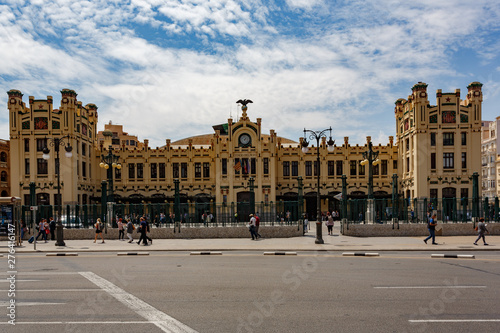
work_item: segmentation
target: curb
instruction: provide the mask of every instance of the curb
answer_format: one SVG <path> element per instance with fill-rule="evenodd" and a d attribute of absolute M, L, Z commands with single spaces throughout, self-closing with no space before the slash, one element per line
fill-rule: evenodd
<path fill-rule="evenodd" d="M 297 252 L 265 252 L 262 254 L 267 255 L 295 255 L 296 257 L 297 253 Z"/>
<path fill-rule="evenodd" d="M 222 252 L 206 251 L 200 252 L 202 251 L 198 251 L 194 252 L 191 252 L 190 255 L 222 255 Z"/>
<path fill-rule="evenodd" d="M 78 256 L 78 253 L 46 253 L 46 256 Z"/>
<path fill-rule="evenodd" d="M 118 251 L 117 256 L 132 255 L 149 255 L 149 252 L 119 252 Z"/>
<path fill-rule="evenodd" d="M 447 254 L 431 254 L 431 258 L 460 258 L 475 259 L 475 256 L 473 255 L 465 255 Z"/>
<path fill-rule="evenodd" d="M 345 256 L 367 256 L 371 257 L 375 256 L 379 256 L 379 253 L 372 253 L 354 252 L 343 252 L 342 255 Z"/>

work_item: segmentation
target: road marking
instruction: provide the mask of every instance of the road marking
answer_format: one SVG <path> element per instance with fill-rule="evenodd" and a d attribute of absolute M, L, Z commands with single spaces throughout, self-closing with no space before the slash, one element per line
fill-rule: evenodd
<path fill-rule="evenodd" d="M 195 252 L 190 252 L 190 255 L 222 255 L 222 252 L 218 251 L 193 251 Z"/>
<path fill-rule="evenodd" d="M 14 281 L 19 282 L 34 282 L 43 281 L 41 280 L 17 280 L 17 279 Z M 1 282 L 10 282 L 8 283 L 12 282 L 9 280 L 3 279 L 1 280 L 0 281 Z"/>
<path fill-rule="evenodd" d="M 500 322 L 500 319 L 465 319 L 461 320 L 459 319 L 455 320 L 451 319 L 447 320 L 434 320 L 430 319 L 432 320 L 409 320 L 409 322 L 414 323 L 455 323 L 474 322 Z"/>
<path fill-rule="evenodd" d="M 78 292 L 97 291 L 101 291 L 101 289 L 59 289 L 55 290 L 49 289 L 19 289 L 21 290 L 16 290 L 16 292 L 51 292 L 49 293 L 58 292 Z"/>
<path fill-rule="evenodd" d="M 146 321 L 85 321 L 77 322 L 79 321 L 71 322 L 67 321 L 47 322 L 20 322 L 16 321 L 16 325 L 60 325 L 77 324 L 81 325 L 82 324 L 114 324 L 112 325 L 119 324 L 152 324 L 152 322 Z M 6 321 L 4 322 L 0 322 L 0 326 L 1 324 L 5 324 L 12 325 L 7 322 Z"/>
<path fill-rule="evenodd" d="M 379 256 L 379 253 L 372 253 L 352 252 L 343 252 L 342 255 L 345 256 L 367 256 L 371 257 L 375 256 Z"/>
<path fill-rule="evenodd" d="M 375 286 L 374 289 L 458 289 L 477 288 L 487 288 L 487 286 Z"/>
<path fill-rule="evenodd" d="M 17 302 L 16 300 L 15 306 L 29 306 L 48 305 L 58 305 L 65 304 L 67 303 L 62 303 L 56 302 L 52 303 L 46 302 Z M 10 304 L 10 302 L 0 302 L 0 307 L 9 306 Z"/>
<path fill-rule="evenodd" d="M 149 252 L 119 252 L 118 251 L 117 256 L 130 255 L 149 255 Z"/>
<path fill-rule="evenodd" d="M 158 327 L 164 332 L 181 333 L 198 333 L 196 331 L 186 325 L 162 312 L 147 303 L 127 292 L 110 282 L 92 272 L 80 272 L 78 273 L 108 293 L 123 304 L 144 318 Z"/>

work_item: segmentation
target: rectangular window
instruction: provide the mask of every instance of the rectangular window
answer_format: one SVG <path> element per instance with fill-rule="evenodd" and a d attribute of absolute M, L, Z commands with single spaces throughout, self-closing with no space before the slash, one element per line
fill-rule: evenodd
<path fill-rule="evenodd" d="M 461 198 L 468 198 L 469 194 L 468 196 L 468 188 L 462 188 L 461 191 Z"/>
<path fill-rule="evenodd" d="M 289 177 L 290 175 L 290 162 L 288 161 L 284 161 L 283 164 L 283 177 Z"/>
<path fill-rule="evenodd" d="M 436 189 L 430 189 L 430 198 L 434 198 L 433 199 L 438 197 L 438 190 Z M 437 207 L 433 207 L 433 209 L 437 209 Z"/>
<path fill-rule="evenodd" d="M 157 177 L 157 163 L 151 163 L 150 166 L 150 171 L 151 179 L 156 179 Z"/>
<path fill-rule="evenodd" d="M 194 166 L 195 178 L 201 178 L 201 164 L 200 162 L 196 162 Z"/>
<path fill-rule="evenodd" d="M 462 164 L 462 169 L 466 169 L 467 167 L 467 154 L 466 152 L 462 152 L 461 160 Z"/>
<path fill-rule="evenodd" d="M 328 176 L 334 176 L 335 174 L 335 161 L 328 161 Z"/>
<path fill-rule="evenodd" d="M 116 168 L 114 168 L 115 175 L 114 175 L 116 180 L 121 180 L 121 167 L 120 169 Z M 90 176 L 90 164 L 89 166 L 89 178 Z"/>
<path fill-rule="evenodd" d="M 380 170 L 378 163 L 376 166 L 375 164 L 372 168 L 374 177 L 376 174 L 378 177 L 379 173 L 379 168 Z"/>
<path fill-rule="evenodd" d="M 165 179 L 166 175 L 166 170 L 165 163 L 159 163 L 159 178 L 161 179 Z"/>
<path fill-rule="evenodd" d="M 41 139 L 36 139 L 37 145 L 37 152 L 42 152 L 45 147 L 46 149 L 47 145 L 47 139 L 45 138 Z"/>
<path fill-rule="evenodd" d="M 86 145 L 83 141 L 82 143 L 82 156 L 85 156 L 86 154 Z"/>
<path fill-rule="evenodd" d="M 263 171 L 264 175 L 268 175 L 269 173 L 269 160 L 268 158 L 264 158 L 263 161 Z"/>
<path fill-rule="evenodd" d="M 305 175 L 308 176 L 312 176 L 312 162 L 310 161 L 306 161 L 305 166 Z"/>
<path fill-rule="evenodd" d="M 397 173 L 398 165 L 398 164 L 397 160 L 393 160 L 393 172 L 396 173 Z"/>
<path fill-rule="evenodd" d="M 84 161 L 82 161 L 82 177 L 86 178 L 86 162 Z"/>
<path fill-rule="evenodd" d="M 430 133 L 430 144 L 431 146 L 435 146 L 436 144 L 436 133 Z"/>
<path fill-rule="evenodd" d="M 250 167 L 251 174 L 255 175 L 256 173 L 256 160 L 255 158 L 251 158 L 250 163 L 251 164 Z"/>
<path fill-rule="evenodd" d="M 30 175 L 30 160 L 31 159 L 27 158 L 25 160 L 25 175 Z"/>
<path fill-rule="evenodd" d="M 454 133 L 443 133 L 443 146 L 453 146 L 454 144 Z"/>
<path fill-rule="evenodd" d="M 143 163 L 137 163 L 137 178 L 139 179 L 143 179 L 144 175 L 143 170 Z"/>
<path fill-rule="evenodd" d="M 359 167 L 359 174 L 360 176 L 364 176 L 365 174 L 365 165 L 361 165 L 359 160 L 358 162 L 357 160 L 357 163 Z"/>
<path fill-rule="evenodd" d="M 319 171 L 318 161 L 314 161 L 314 176 L 317 176 Z"/>
<path fill-rule="evenodd" d="M 37 174 L 40 175 L 47 175 L 48 173 L 48 161 L 42 158 L 38 158 L 37 161 Z"/>
<path fill-rule="evenodd" d="M 205 178 L 209 178 L 210 176 L 210 164 L 208 162 L 204 162 L 203 165 L 203 177 Z"/>
<path fill-rule="evenodd" d="M 222 160 L 222 173 L 223 175 L 227 175 L 227 160 L 228 159 L 224 158 Z"/>
<path fill-rule="evenodd" d="M 443 153 L 443 168 L 446 169 L 453 169 L 454 167 L 454 153 Z"/>
<path fill-rule="evenodd" d="M 241 168 L 242 170 L 242 162 L 239 158 L 235 158 L 234 163 L 235 175 L 239 175 L 240 173 Z"/>
<path fill-rule="evenodd" d="M 336 175 L 338 176 L 343 175 L 343 162 L 341 161 L 336 161 Z"/>
<path fill-rule="evenodd" d="M 178 179 L 179 177 L 179 163 L 173 163 L 172 166 L 172 176 L 174 179 Z"/>
<path fill-rule="evenodd" d="M 436 153 L 431 153 L 430 158 L 431 156 L 431 168 L 432 170 L 436 169 Z"/>
<path fill-rule="evenodd" d="M 27 138 L 25 138 L 24 141 L 24 150 L 25 152 L 29 152 L 30 150 L 30 140 Z"/>
<path fill-rule="evenodd" d="M 357 172 L 356 167 L 357 161 L 353 161 L 355 160 L 351 161 L 350 162 L 350 175 L 352 176 L 356 176 L 356 170 Z"/>
<path fill-rule="evenodd" d="M 408 139 L 406 139 L 406 151 L 409 151 L 410 149 L 410 140 Z"/>
<path fill-rule="evenodd" d="M 297 177 L 298 175 L 298 161 L 292 161 L 292 177 Z"/>
<path fill-rule="evenodd" d="M 187 178 L 188 176 L 188 167 L 187 163 L 183 162 L 182 164 L 181 162 L 181 178 Z"/>
<path fill-rule="evenodd" d="M 131 179 L 135 179 L 135 165 L 134 163 L 130 163 L 128 164 L 129 168 L 129 173 L 128 178 Z"/>
<path fill-rule="evenodd" d="M 383 175 L 387 175 L 388 173 L 388 161 L 386 160 L 382 160 L 381 169 L 381 174 Z"/>
<path fill-rule="evenodd" d="M 467 132 L 461 132 L 461 143 L 464 147 L 467 143 Z"/>
<path fill-rule="evenodd" d="M 410 159 L 408 156 L 406 159 L 406 172 L 409 172 L 410 170 Z"/>

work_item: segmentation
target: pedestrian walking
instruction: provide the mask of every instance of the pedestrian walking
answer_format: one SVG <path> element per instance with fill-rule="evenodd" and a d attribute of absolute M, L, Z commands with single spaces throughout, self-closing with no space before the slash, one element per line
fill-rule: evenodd
<path fill-rule="evenodd" d="M 437 224 L 436 217 L 438 217 L 434 213 L 428 221 L 428 225 L 427 227 L 429 232 L 429 236 L 423 241 L 427 244 L 427 242 L 431 237 L 432 239 L 432 243 L 433 245 L 437 245 L 437 243 L 435 241 L 435 227 Z"/>
<path fill-rule="evenodd" d="M 328 229 L 328 235 L 333 235 L 333 231 L 334 221 L 333 216 L 332 216 L 329 211 L 327 214 L 327 220 L 326 224 Z"/>
<path fill-rule="evenodd" d="M 124 228 L 123 219 L 121 218 L 119 218 L 117 223 L 119 232 L 118 239 L 124 241 Z"/>
<path fill-rule="evenodd" d="M 38 237 L 41 236 L 42 236 L 42 238 L 47 244 L 47 236 L 45 228 L 45 219 L 43 219 L 39 222 L 38 229 L 39 231 L 35 239 L 38 240 Z"/>
<path fill-rule="evenodd" d="M 126 227 L 127 235 L 127 236 L 129 239 L 128 243 L 132 243 L 133 242 L 133 238 L 132 236 L 134 229 L 135 231 L 135 227 L 130 219 L 129 220 L 128 218 Z"/>
<path fill-rule="evenodd" d="M 249 225 L 249 230 L 251 234 L 252 240 L 257 240 L 258 237 L 255 231 L 256 224 L 256 220 L 253 214 L 250 214 L 250 221 L 248 227 Z"/>
<path fill-rule="evenodd" d="M 26 222 L 22 219 L 20 220 L 21 236 L 21 243 L 24 238 L 25 232 L 27 231 L 27 227 Z"/>
<path fill-rule="evenodd" d="M 54 239 L 55 241 L 55 234 L 56 224 L 54 219 L 52 218 L 54 217 L 50 217 L 49 228 L 52 242 Z"/>
<path fill-rule="evenodd" d="M 259 231 L 260 221 L 260 216 L 259 218 L 258 213 L 256 213 L 255 216 L 255 221 L 256 219 L 255 225 L 256 223 L 255 232 L 256 236 L 259 238 L 261 238 L 261 236 L 258 231 Z"/>
<path fill-rule="evenodd" d="M 140 231 L 141 235 L 137 243 L 139 246 L 141 242 L 141 240 L 146 247 L 148 244 L 148 239 L 152 245 L 152 240 L 151 238 L 147 236 L 147 234 L 150 230 L 149 231 L 149 226 L 145 218 L 141 216 L 140 221 Z"/>
<path fill-rule="evenodd" d="M 94 242 L 95 244 L 98 236 L 99 234 L 103 242 L 100 243 L 105 243 L 103 236 L 102 229 L 103 229 L 103 225 L 100 218 L 97 218 L 97 220 L 94 226 L 95 228 L 95 238 Z"/>
<path fill-rule="evenodd" d="M 488 233 L 489 235 L 489 232 L 486 227 L 488 225 L 484 223 L 484 218 L 480 218 L 480 221 L 476 227 L 476 231 L 478 231 L 478 236 L 475 242 L 474 241 L 474 245 L 478 245 L 477 242 L 482 238 L 484 245 L 488 245 L 485 240 L 485 233 Z"/>

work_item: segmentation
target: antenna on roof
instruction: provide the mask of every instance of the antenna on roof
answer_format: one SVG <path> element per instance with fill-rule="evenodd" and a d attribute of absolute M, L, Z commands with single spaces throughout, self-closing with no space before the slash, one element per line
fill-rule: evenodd
<path fill-rule="evenodd" d="M 232 119 L 232 114 L 231 105 L 230 107 L 230 113 L 229 118 Z"/>

